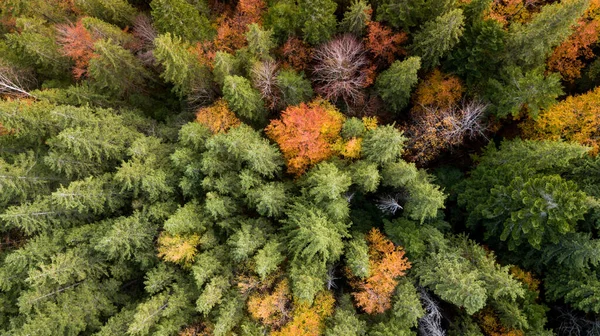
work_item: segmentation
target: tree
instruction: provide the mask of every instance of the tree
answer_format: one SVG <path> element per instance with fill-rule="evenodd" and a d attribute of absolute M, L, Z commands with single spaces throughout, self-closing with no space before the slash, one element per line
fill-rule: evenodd
<path fill-rule="evenodd" d="M 81 9 L 84 13 L 101 19 L 105 21 L 119 25 L 123 27 L 132 22 L 133 19 L 136 13 L 136 9 L 125 0 L 110 0 L 106 1 L 102 0 L 74 0 L 76 6 Z"/>
<path fill-rule="evenodd" d="M 338 5 L 334 1 L 328 0 L 303 0 L 298 1 L 299 13 L 298 13 L 304 41 L 312 45 L 316 45 L 329 40 L 333 34 L 334 34 L 337 22 L 334 13 Z"/>
<path fill-rule="evenodd" d="M 313 90 L 310 81 L 304 77 L 303 73 L 298 73 L 292 70 L 283 69 L 278 72 L 275 79 L 275 84 L 281 95 L 281 107 L 285 109 L 289 106 L 294 106 L 307 102 L 313 98 Z"/>
<path fill-rule="evenodd" d="M 288 321 L 290 313 L 291 299 L 291 295 L 287 279 L 284 279 L 276 284 L 271 293 L 257 293 L 250 296 L 247 303 L 249 311 L 252 317 L 261 321 L 261 323 L 276 328 L 286 324 Z"/>
<path fill-rule="evenodd" d="M 106 90 L 114 94 L 120 94 L 125 95 L 141 88 L 145 82 L 151 79 L 150 73 L 146 70 L 137 58 L 127 50 L 115 44 L 110 40 L 100 40 L 94 44 L 95 57 L 90 60 L 88 72 L 94 83 L 98 88 Z"/>
<path fill-rule="evenodd" d="M 492 113 L 501 118 L 509 116 L 507 115 L 517 116 L 523 112 L 534 118 L 536 117 L 541 109 L 546 109 L 556 102 L 556 98 L 563 93 L 562 86 L 560 82 L 560 76 L 556 74 L 550 74 L 546 76 L 543 68 L 535 69 L 524 73 L 521 68 L 515 67 L 509 67 L 501 70 L 501 80 L 491 79 L 489 81 L 488 96 L 493 104 Z"/>
<path fill-rule="evenodd" d="M 292 106 L 283 111 L 281 120 L 273 120 L 265 130 L 266 134 L 272 139 L 277 142 L 287 161 L 288 172 L 298 175 L 302 174 L 306 169 L 330 157 L 334 154 L 333 146 L 338 139 L 344 117 L 330 105 L 323 101 L 317 100 L 307 105 L 303 103 L 297 106 Z"/>
<path fill-rule="evenodd" d="M 210 23 L 207 17 L 199 12 L 194 6 L 187 1 L 183 0 L 152 0 L 150 4 L 152 9 L 151 13 L 156 27 L 159 32 L 163 34 L 170 33 L 183 39 L 189 42 L 194 42 L 208 40 L 213 36 L 213 32 L 211 28 Z"/>
<path fill-rule="evenodd" d="M 360 37 L 364 35 L 366 29 L 371 23 L 372 7 L 365 1 L 363 0 L 353 1 L 353 2 L 346 12 L 344 13 L 344 17 L 340 23 L 340 30 L 344 32 L 351 33 L 355 35 Z"/>
<path fill-rule="evenodd" d="M 267 112 L 259 92 L 251 86 L 250 81 L 246 78 L 233 75 L 235 76 L 226 76 L 224 79 L 223 92 L 223 97 L 233 111 L 239 116 L 248 120 L 261 123 L 265 121 Z"/>
<path fill-rule="evenodd" d="M 217 50 L 224 51 L 232 53 L 239 49 L 243 48 L 246 44 L 246 39 L 245 34 L 249 25 L 253 23 L 261 24 L 261 17 L 266 6 L 265 2 L 261 0 L 243 0 L 238 2 L 234 12 L 231 16 L 228 17 L 224 16 L 219 19 L 219 24 L 217 30 L 216 39 L 214 43 Z"/>
<path fill-rule="evenodd" d="M 14 95 L 18 96 L 22 95 L 32 97 L 34 96 L 28 91 L 37 83 L 32 73 L 26 69 L 23 69 L 0 62 L 0 94 L 5 95 Z"/>
<path fill-rule="evenodd" d="M 409 3 L 396 0 L 383 0 L 377 8 L 376 17 L 378 21 L 382 21 L 387 23 L 393 27 L 407 31 L 422 24 L 423 22 L 440 16 L 448 12 L 456 7 L 457 2 L 453 0 L 419 1 L 414 1 Z"/>
<path fill-rule="evenodd" d="M 314 303 L 310 304 L 303 302 L 296 302 L 292 315 L 292 320 L 280 330 L 271 334 L 274 336 L 294 335 L 309 336 L 316 336 L 321 334 L 325 328 L 325 319 L 333 314 L 335 300 L 330 292 L 322 291 L 316 296 Z"/>
<path fill-rule="evenodd" d="M 186 97 L 193 102 L 210 101 L 213 95 L 212 83 L 210 71 L 196 59 L 195 55 L 190 50 L 190 45 L 182 40 L 181 38 L 168 33 L 158 36 L 154 41 L 155 51 L 154 49 L 153 54 L 159 64 L 163 66 L 163 71 L 161 76 L 164 80 L 173 84 L 173 91 L 181 97 Z"/>
<path fill-rule="evenodd" d="M 421 66 L 421 62 L 419 57 L 410 57 L 403 61 L 396 61 L 386 70 L 381 73 L 377 78 L 375 88 L 383 100 L 389 107 L 393 111 L 397 113 L 408 105 L 412 88 L 418 82 L 417 72 Z"/>
<path fill-rule="evenodd" d="M 591 146 L 592 150 L 589 154 L 598 154 L 600 142 L 600 132 L 598 132 L 600 111 L 597 106 L 600 98 L 600 90 L 596 89 L 587 93 L 577 96 L 570 96 L 565 100 L 542 111 L 537 119 L 531 119 L 521 126 L 527 136 L 536 139 L 544 139 L 553 140 L 564 139 L 570 141 L 575 141 L 587 146 Z"/>
<path fill-rule="evenodd" d="M 245 35 L 248 43 L 248 50 L 253 56 L 262 61 L 269 60 L 271 59 L 270 51 L 275 47 L 275 43 L 272 37 L 273 33 L 271 30 L 265 30 L 261 29 L 259 25 L 255 23 L 248 25 L 248 30 Z"/>
<path fill-rule="evenodd" d="M 451 49 L 456 46 L 464 30 L 464 20 L 463 11 L 458 8 L 425 23 L 421 29 L 415 33 L 412 45 L 409 47 L 414 55 L 421 57 L 423 68 L 429 69 L 438 65 L 442 57 L 446 56 Z"/>
<path fill-rule="evenodd" d="M 506 46 L 506 50 L 505 59 L 508 64 L 515 64 L 526 69 L 532 69 L 543 65 L 546 59 L 551 53 L 553 48 L 557 46 L 561 43 L 569 36 L 576 21 L 584 12 L 588 6 L 588 0 L 580 0 L 554 4 L 543 7 L 540 13 L 536 15 L 530 23 L 523 25 L 516 24 L 511 26 Z"/>
<path fill-rule="evenodd" d="M 279 42 L 283 42 L 289 39 L 297 39 L 294 37 L 300 30 L 301 24 L 299 12 L 299 8 L 295 1 L 281 0 L 271 5 L 270 5 L 265 16 L 265 27 L 272 29 L 275 37 Z"/>
<path fill-rule="evenodd" d="M 327 43 L 316 49 L 314 57 L 317 63 L 314 68 L 314 81 L 316 85 L 316 92 L 329 100 L 335 101 L 340 98 L 348 105 L 357 105 L 362 103 L 364 99 L 364 94 L 361 90 L 366 86 L 367 81 L 365 70 L 368 63 L 364 50 L 363 44 L 353 36 L 346 34 Z"/>
<path fill-rule="evenodd" d="M 391 308 L 391 297 L 398 282 L 396 278 L 404 275 L 406 270 L 411 267 L 411 263 L 404 257 L 404 253 L 402 247 L 396 246 L 376 229 L 373 227 L 366 237 L 369 247 L 369 260 L 370 276 L 363 280 L 355 279 L 351 283 L 356 292 L 352 293 L 358 307 L 362 308 L 367 314 L 382 313 Z"/>
<path fill-rule="evenodd" d="M 196 122 L 197 122 L 207 127 L 214 133 L 225 132 L 232 127 L 240 126 L 240 120 L 236 117 L 234 113 L 230 111 L 227 104 L 228 103 L 221 99 L 215 102 L 214 104 L 209 107 L 200 108 L 196 113 Z"/>
<path fill-rule="evenodd" d="M 291 37 L 284 43 L 281 49 L 281 52 L 284 58 L 285 62 L 284 64 L 298 71 L 302 71 L 307 69 L 309 64 L 313 57 L 313 49 L 301 40 L 295 37 Z"/>
<path fill-rule="evenodd" d="M 394 162 L 399 158 L 403 151 L 404 143 L 407 139 L 403 137 L 403 133 L 391 125 L 386 125 L 367 132 L 363 141 L 361 155 L 368 161 L 373 162 L 381 165 Z"/>
<path fill-rule="evenodd" d="M 403 43 L 407 41 L 408 37 L 406 33 L 395 33 L 389 28 L 376 21 L 370 21 L 367 26 L 367 35 L 365 38 L 366 49 L 372 54 L 377 61 L 387 66 L 393 63 L 397 56 L 405 54 L 405 51 L 399 46 Z"/>
<path fill-rule="evenodd" d="M 94 56 L 94 40 L 92 36 L 85 28 L 81 20 L 74 25 L 72 24 L 63 24 L 57 26 L 58 36 L 57 42 L 61 44 L 65 55 L 73 59 L 75 63 L 73 70 L 73 74 L 76 79 L 78 79 L 85 75 L 86 75 L 90 59 Z"/>

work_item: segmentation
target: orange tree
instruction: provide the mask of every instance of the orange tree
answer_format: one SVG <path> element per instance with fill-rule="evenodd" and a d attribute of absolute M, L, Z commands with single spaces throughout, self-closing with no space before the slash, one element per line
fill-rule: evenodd
<path fill-rule="evenodd" d="M 287 162 L 288 172 L 299 176 L 310 167 L 332 156 L 336 153 L 334 146 L 341 138 L 340 133 L 345 117 L 330 104 L 323 100 L 317 99 L 311 103 L 288 107 L 282 114 L 280 120 L 274 120 L 266 127 L 266 134 L 278 144 Z"/>

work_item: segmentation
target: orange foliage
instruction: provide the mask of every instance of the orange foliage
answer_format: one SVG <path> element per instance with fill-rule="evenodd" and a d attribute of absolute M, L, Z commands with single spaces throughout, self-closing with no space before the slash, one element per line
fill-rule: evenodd
<path fill-rule="evenodd" d="M 509 22 L 514 22 L 525 23 L 530 20 L 535 11 L 536 7 L 544 1 L 538 0 L 494 0 L 494 1 L 488 14 L 488 18 L 496 20 L 504 25 L 508 25 Z"/>
<path fill-rule="evenodd" d="M 194 257 L 197 252 L 196 246 L 200 243 L 200 237 L 195 234 L 188 236 L 171 235 L 163 232 L 158 238 L 158 256 L 164 260 L 184 265 L 185 266 L 190 266 L 193 261 Z"/>
<path fill-rule="evenodd" d="M 564 139 L 570 141 L 574 141 L 592 147 L 591 155 L 598 154 L 600 147 L 600 87 L 585 94 L 577 96 L 572 96 L 542 112 L 536 120 L 527 120 L 521 127 L 525 136 L 536 139 L 547 139 L 551 140 Z"/>
<path fill-rule="evenodd" d="M 480 326 L 486 335 L 493 336 L 523 336 L 525 335 L 523 331 L 515 329 L 510 329 L 500 324 L 498 317 L 496 315 L 490 307 L 486 307 L 475 315 L 478 321 Z"/>
<path fill-rule="evenodd" d="M 201 107 L 196 113 L 196 122 L 197 122 L 209 128 L 214 133 L 226 132 L 229 128 L 238 126 L 241 122 L 228 107 L 227 102 L 222 99 L 219 99 L 212 105 L 208 107 Z"/>
<path fill-rule="evenodd" d="M 464 90 L 458 77 L 442 73 L 442 72 L 435 68 L 431 73 L 427 75 L 423 81 L 419 83 L 414 95 L 414 104 L 418 109 L 422 106 L 435 106 L 439 108 L 448 108 L 456 104 L 462 96 Z"/>
<path fill-rule="evenodd" d="M 58 42 L 62 47 L 62 53 L 74 60 L 75 65 L 72 71 L 75 78 L 78 79 L 86 74 L 89 62 L 94 55 L 94 44 L 95 40 L 90 33 L 85 28 L 80 19 L 75 25 L 71 24 L 61 24 L 56 26 L 59 34 Z"/>
<path fill-rule="evenodd" d="M 280 52 L 283 57 L 284 61 L 284 66 L 292 68 L 298 71 L 302 71 L 306 70 L 313 57 L 313 49 L 307 44 L 301 40 L 295 37 L 290 37 L 284 44 L 281 48 Z"/>
<path fill-rule="evenodd" d="M 226 51 L 232 53 L 246 45 L 246 41 L 245 34 L 247 30 L 247 26 L 253 23 L 261 23 L 261 15 L 267 6 L 264 0 L 239 0 L 234 14 L 230 17 L 222 16 L 217 20 L 217 35 L 215 41 L 216 50 L 221 51 Z"/>
<path fill-rule="evenodd" d="M 334 146 L 340 138 L 340 133 L 345 117 L 331 105 L 325 101 L 319 99 L 309 104 L 302 103 L 297 106 L 291 106 L 283 111 L 280 119 L 272 121 L 265 130 L 267 135 L 278 144 L 286 159 L 289 173 L 299 176 L 308 168 L 330 157 L 335 154 Z"/>
<path fill-rule="evenodd" d="M 362 308 L 367 314 L 382 313 L 391 307 L 391 297 L 398 282 L 396 278 L 404 275 L 406 270 L 410 268 L 411 264 L 404 256 L 404 252 L 400 246 L 396 246 L 388 239 L 376 228 L 372 228 L 366 237 L 369 247 L 369 261 L 371 274 L 367 279 L 363 280 L 357 278 L 351 279 L 351 284 L 357 291 L 352 294 L 356 301 L 357 306 Z"/>
<path fill-rule="evenodd" d="M 540 282 L 540 280 L 536 279 L 531 272 L 527 272 L 516 266 L 512 266 L 510 269 L 510 272 L 513 277 L 525 284 L 531 291 L 537 292 L 539 288 Z"/>
<path fill-rule="evenodd" d="M 398 55 L 403 55 L 406 53 L 404 49 L 400 48 L 401 44 L 407 41 L 408 36 L 405 32 L 395 33 L 389 28 L 376 21 L 370 21 L 367 27 L 367 35 L 364 40 L 367 50 L 371 52 L 376 60 L 380 61 L 386 65 L 390 65 Z"/>
<path fill-rule="evenodd" d="M 213 327 L 207 323 L 202 322 L 204 323 L 199 323 L 188 326 L 179 332 L 178 336 L 212 336 L 213 334 Z"/>
<path fill-rule="evenodd" d="M 293 314 L 292 320 L 279 331 L 271 333 L 271 336 L 287 336 L 291 335 L 298 336 L 315 336 L 322 335 L 325 326 L 324 324 L 324 320 L 333 314 L 334 308 L 335 300 L 331 292 L 323 291 L 318 293 L 312 305 L 308 305 L 306 302 L 296 302 Z"/>
<path fill-rule="evenodd" d="M 271 294 L 257 293 L 250 296 L 247 302 L 248 310 L 253 318 L 260 320 L 263 324 L 277 328 L 285 324 L 289 319 L 289 315 L 291 303 L 291 295 L 287 279 L 284 279 L 276 285 Z"/>
<path fill-rule="evenodd" d="M 594 55 L 591 46 L 597 42 L 600 32 L 600 21 L 595 21 L 581 22 L 573 34 L 553 51 L 548 60 L 549 71 L 559 72 L 565 80 L 572 82 L 581 76 L 580 70 L 586 65 L 582 60 L 594 58 Z"/>

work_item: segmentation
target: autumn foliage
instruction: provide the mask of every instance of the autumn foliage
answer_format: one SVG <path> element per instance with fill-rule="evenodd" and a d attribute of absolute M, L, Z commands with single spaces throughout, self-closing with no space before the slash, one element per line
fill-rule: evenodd
<path fill-rule="evenodd" d="M 196 122 L 197 122 L 209 128 L 214 133 L 226 132 L 230 128 L 240 125 L 240 121 L 228 107 L 227 102 L 222 99 L 219 99 L 212 105 L 208 107 L 201 107 L 196 113 Z"/>
<path fill-rule="evenodd" d="M 585 65 L 584 60 L 589 60 L 595 56 L 591 48 L 598 42 L 600 31 L 600 22 L 597 20 L 590 21 L 582 19 L 574 33 L 570 37 L 557 47 L 554 50 L 548 60 L 548 66 L 550 71 L 559 72 L 562 76 L 564 80 L 572 82 L 581 76 L 581 70 Z"/>
<path fill-rule="evenodd" d="M 369 262 L 371 273 L 369 277 L 364 280 L 353 278 L 351 282 L 352 287 L 357 291 L 352 293 L 358 307 L 362 308 L 368 314 L 382 313 L 391 307 L 391 297 L 398 282 L 397 278 L 404 275 L 406 270 L 410 268 L 411 264 L 404 256 L 404 252 L 401 246 L 396 246 L 377 229 L 373 227 L 366 237 L 369 247 Z"/>
<path fill-rule="evenodd" d="M 529 120 L 522 125 L 524 135 L 536 139 L 543 139 L 556 140 L 561 139 L 578 142 L 584 145 L 592 146 L 591 154 L 597 154 L 600 149 L 600 88 L 596 88 L 595 90 L 578 96 L 571 96 L 561 102 L 542 112 L 536 120 Z"/>
<path fill-rule="evenodd" d="M 282 56 L 284 61 L 284 67 L 290 67 L 294 69 L 299 71 L 303 71 L 307 69 L 312 59 L 314 50 L 306 43 L 299 39 L 295 37 L 291 37 L 284 43 L 280 50 Z"/>
<path fill-rule="evenodd" d="M 390 65 L 399 55 L 403 55 L 407 52 L 399 46 L 408 40 L 408 36 L 405 32 L 395 33 L 389 28 L 376 21 L 370 21 L 367 27 L 367 35 L 364 40 L 365 40 L 366 49 L 372 54 L 376 61 L 383 63 L 383 65 Z"/>
<path fill-rule="evenodd" d="M 63 24 L 57 25 L 58 37 L 58 42 L 62 47 L 63 54 L 74 60 L 75 64 L 72 71 L 75 78 L 78 79 L 86 75 L 87 69 L 90 61 L 94 54 L 94 44 L 95 40 L 90 33 L 84 26 L 80 19 L 76 24 Z"/>
<path fill-rule="evenodd" d="M 442 73 L 442 72 L 435 68 L 423 81 L 419 83 L 414 95 L 414 105 L 416 109 L 421 108 L 424 106 L 434 106 L 438 108 L 447 108 L 452 106 L 460 100 L 464 91 L 460 80 L 458 77 Z"/>
<path fill-rule="evenodd" d="M 263 324 L 276 328 L 280 327 L 288 321 L 290 317 L 291 301 L 291 292 L 290 292 L 288 280 L 284 279 L 277 284 L 271 293 L 255 293 L 250 296 L 247 303 L 248 310 L 252 317 L 258 320 Z"/>
<path fill-rule="evenodd" d="M 294 308 L 292 320 L 284 326 L 281 330 L 270 334 L 272 336 L 287 336 L 291 335 L 298 336 L 315 336 L 322 335 L 325 326 L 324 324 L 324 320 L 333 314 L 335 301 L 332 293 L 328 291 L 323 291 L 318 293 L 312 305 L 305 302 L 296 302 Z"/>
<path fill-rule="evenodd" d="M 523 336 L 525 335 L 523 331 L 506 327 L 501 324 L 498 317 L 490 307 L 486 307 L 481 311 L 476 314 L 476 317 L 482 330 L 484 331 L 486 335 L 495 336 Z"/>
<path fill-rule="evenodd" d="M 335 151 L 333 147 L 340 138 L 340 133 L 344 119 L 343 115 L 330 104 L 322 100 L 317 100 L 309 104 L 302 103 L 297 106 L 292 106 L 283 111 L 280 119 L 272 121 L 265 131 L 268 136 L 278 144 L 287 162 L 288 172 L 299 176 L 310 167 L 334 155 Z"/>
<path fill-rule="evenodd" d="M 262 14 L 266 7 L 266 3 L 262 0 L 240 0 L 238 3 L 234 12 L 231 16 L 222 16 L 218 19 L 217 26 L 217 35 L 215 41 L 216 50 L 230 52 L 232 53 L 246 45 L 246 41 L 245 34 L 247 30 L 247 26 L 253 23 L 260 23 Z"/>
<path fill-rule="evenodd" d="M 173 235 L 163 233 L 158 238 L 158 256 L 164 260 L 179 264 L 186 266 L 190 266 L 193 261 L 194 257 L 197 252 L 196 246 L 200 243 L 200 236 L 195 234 L 187 236 Z"/>

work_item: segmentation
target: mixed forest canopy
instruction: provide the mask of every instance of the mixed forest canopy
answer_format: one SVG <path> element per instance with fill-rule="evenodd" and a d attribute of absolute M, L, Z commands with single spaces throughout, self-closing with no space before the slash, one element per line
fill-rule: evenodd
<path fill-rule="evenodd" d="M 0 5 L 0 335 L 21 336 L 93 335 L 338 336 L 501 336 L 600 335 L 600 127 L 600 0 L 1 0 Z"/>

